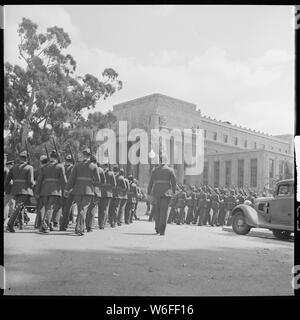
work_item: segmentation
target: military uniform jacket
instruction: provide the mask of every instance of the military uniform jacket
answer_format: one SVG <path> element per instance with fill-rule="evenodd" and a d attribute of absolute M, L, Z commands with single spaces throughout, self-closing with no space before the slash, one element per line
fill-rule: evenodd
<path fill-rule="evenodd" d="M 213 194 L 211 197 L 211 201 L 212 209 L 219 209 L 220 203 L 220 198 L 218 194 Z"/>
<path fill-rule="evenodd" d="M 232 210 L 237 204 L 237 200 L 235 196 L 234 195 L 230 195 L 229 197 L 228 195 L 227 202 L 227 208 L 228 210 Z"/>
<path fill-rule="evenodd" d="M 238 199 L 238 203 L 241 204 L 245 203 L 244 202 L 244 197 L 241 195 L 239 195 L 237 199 Z"/>
<path fill-rule="evenodd" d="M 102 196 L 101 185 L 105 185 L 106 183 L 106 178 L 104 170 L 100 167 L 97 167 L 98 172 L 100 180 L 100 185 L 95 185 L 94 189 L 95 195 L 96 197 L 101 198 L 102 198 Z"/>
<path fill-rule="evenodd" d="M 138 188 L 136 184 L 136 183 L 133 182 L 129 184 L 129 189 L 127 193 L 128 198 L 128 202 L 132 203 L 136 203 L 138 192 L 137 194 Z"/>
<path fill-rule="evenodd" d="M 152 171 L 150 180 L 147 192 L 150 196 L 151 192 L 153 196 L 158 198 L 163 197 L 171 197 L 173 192 L 174 194 L 176 190 L 176 178 L 173 169 L 166 165 L 160 165 Z"/>
<path fill-rule="evenodd" d="M 46 166 L 41 167 L 35 191 L 38 195 L 43 196 L 61 196 L 67 181 L 64 168 L 62 164 L 55 162 L 51 162 L 45 165 Z"/>
<path fill-rule="evenodd" d="M 221 210 L 225 210 L 226 206 L 225 200 L 225 196 L 223 195 L 221 196 L 220 197 L 220 201 L 219 208 L 220 212 Z"/>
<path fill-rule="evenodd" d="M 27 164 L 26 162 L 21 162 L 10 169 L 7 175 L 5 182 L 5 191 L 8 192 L 9 190 L 12 195 L 26 195 L 33 196 L 33 191 L 32 189 L 34 185 L 34 171 L 32 166 Z M 11 180 L 13 180 L 13 184 L 12 185 L 10 184 Z"/>
<path fill-rule="evenodd" d="M 186 192 L 182 191 L 180 191 L 178 195 L 177 200 L 176 207 L 179 208 L 184 208 L 186 203 L 185 204 L 186 199 L 187 195 L 186 197 Z"/>
<path fill-rule="evenodd" d="M 186 204 L 189 208 L 193 208 L 194 203 L 193 202 L 193 193 L 189 193 L 191 194 L 188 194 L 186 200 Z"/>
<path fill-rule="evenodd" d="M 80 162 L 75 165 L 67 182 L 65 189 L 69 192 L 72 188 L 72 195 L 89 195 L 94 196 L 94 185 L 100 185 L 100 178 L 98 169 L 97 165 L 93 163 L 89 160 L 85 160 Z"/>
<path fill-rule="evenodd" d="M 106 181 L 105 183 L 101 183 L 100 187 L 101 189 L 101 197 L 104 198 L 112 198 L 113 196 L 113 189 L 116 185 L 116 181 L 114 173 L 110 170 L 108 169 L 104 171 L 105 175 L 105 179 Z"/>
<path fill-rule="evenodd" d="M 116 178 L 116 185 L 113 189 L 113 197 L 116 198 L 120 199 L 124 199 L 125 196 L 127 191 L 127 182 L 126 184 L 124 176 L 120 175 L 117 175 Z"/>

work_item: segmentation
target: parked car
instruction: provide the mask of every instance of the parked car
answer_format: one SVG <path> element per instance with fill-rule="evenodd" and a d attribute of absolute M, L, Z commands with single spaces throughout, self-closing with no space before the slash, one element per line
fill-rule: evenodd
<path fill-rule="evenodd" d="M 263 197 L 255 199 L 254 205 L 250 206 L 246 204 L 237 205 L 232 211 L 231 215 L 232 227 L 235 233 L 243 235 L 247 234 L 253 227 L 270 229 L 276 238 L 281 239 L 289 239 L 292 232 L 294 232 L 294 179 L 287 179 L 279 182 L 276 185 L 273 197 Z"/>

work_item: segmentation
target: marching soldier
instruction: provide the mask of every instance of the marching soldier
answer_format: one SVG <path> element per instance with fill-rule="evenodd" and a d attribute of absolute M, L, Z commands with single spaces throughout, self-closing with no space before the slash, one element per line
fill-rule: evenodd
<path fill-rule="evenodd" d="M 231 194 L 228 196 L 227 201 L 227 208 L 226 221 L 226 225 L 229 226 L 231 225 L 231 212 L 233 208 L 237 205 L 237 200 L 235 195 L 235 191 L 234 190 L 230 190 Z"/>
<path fill-rule="evenodd" d="M 128 178 L 129 184 L 129 189 L 127 193 L 128 197 L 128 199 L 125 208 L 125 224 L 128 224 L 132 222 L 133 218 L 134 211 L 134 207 L 136 202 L 137 194 L 137 186 L 134 180 L 132 175 L 131 174 Z"/>
<path fill-rule="evenodd" d="M 136 201 L 133 206 L 133 210 L 132 219 L 134 216 L 135 220 L 139 220 L 141 219 L 137 217 L 137 210 L 138 204 L 140 199 L 142 199 L 143 195 L 142 191 L 138 184 L 138 181 L 135 179 L 133 179 L 133 180 L 136 185 L 137 190 L 136 192 L 137 194 L 135 200 L 136 198 Z"/>
<path fill-rule="evenodd" d="M 198 217 L 198 226 L 202 226 L 204 223 L 205 216 L 206 214 L 208 198 L 207 193 L 202 190 L 201 188 L 201 190 L 198 197 L 197 208 L 198 208 L 197 213 L 196 222 Z"/>
<path fill-rule="evenodd" d="M 128 179 L 124 177 L 124 170 L 122 167 L 119 171 L 119 176 L 122 176 L 124 180 L 126 187 L 126 189 L 120 189 L 120 203 L 117 216 L 117 222 L 118 226 L 121 226 L 123 221 L 124 213 L 128 198 L 127 193 L 130 187 L 130 185 Z"/>
<path fill-rule="evenodd" d="M 194 208 L 193 195 L 193 187 L 190 187 L 190 191 L 187 195 L 186 202 L 188 210 L 187 213 L 186 223 L 189 224 L 193 221 L 194 218 L 193 213 Z"/>
<path fill-rule="evenodd" d="M 23 229 L 24 209 L 26 204 L 30 202 L 30 197 L 33 196 L 34 176 L 34 171 L 32 166 L 27 163 L 27 151 L 22 151 L 19 156 L 19 163 L 13 166 L 9 171 L 6 178 L 5 183 L 5 191 L 11 187 L 11 193 L 15 198 L 15 209 L 10 218 L 7 224 L 7 231 L 11 232 L 15 232 L 14 227 L 16 220 L 19 219 L 19 223 L 20 229 Z M 14 182 L 10 185 L 11 180 Z"/>
<path fill-rule="evenodd" d="M 100 186 L 100 178 L 98 168 L 96 164 L 90 161 L 91 153 L 90 149 L 86 148 L 81 152 L 82 160 L 83 161 L 77 162 L 72 171 L 69 179 L 65 188 L 65 195 L 68 197 L 72 188 L 71 194 L 72 193 L 75 205 L 77 209 L 77 218 L 75 230 L 75 233 L 81 236 L 85 234 L 85 225 L 86 213 L 94 195 L 94 186 Z"/>
<path fill-rule="evenodd" d="M 67 181 L 65 174 L 64 166 L 60 163 L 58 163 L 58 154 L 54 151 L 50 151 L 50 162 L 41 168 L 38 179 L 35 192 L 36 192 L 36 197 L 41 201 L 45 211 L 41 219 L 41 223 L 40 232 L 44 233 L 48 233 L 48 226 L 51 232 L 53 230 L 52 221 L 52 216 L 54 211 L 61 202 L 62 192 L 63 191 Z"/>
<path fill-rule="evenodd" d="M 226 201 L 225 203 L 226 196 L 225 192 L 221 192 L 220 200 L 219 211 L 218 224 L 219 226 L 223 226 L 225 224 L 226 208 Z"/>
<path fill-rule="evenodd" d="M 4 223 L 9 216 L 10 218 L 10 216 L 14 209 L 15 203 L 13 195 L 11 193 L 11 186 L 12 180 L 9 185 L 5 190 L 5 185 L 4 186 L 5 193 L 4 191 Z M 9 172 L 13 165 L 13 161 L 7 161 L 7 154 L 4 154 L 4 184 L 6 180 L 6 178 Z"/>
<path fill-rule="evenodd" d="M 41 225 L 42 217 L 43 214 L 44 216 L 44 210 L 43 203 L 40 198 L 37 199 L 36 215 L 34 227 L 36 229 L 40 229 Z M 41 168 L 45 166 L 48 162 L 48 159 L 46 155 L 42 155 L 40 158 L 39 165 L 40 165 L 38 169 L 34 172 L 34 177 L 35 181 L 38 181 L 38 178 L 40 174 Z M 34 189 L 34 194 L 36 194 L 36 185 Z"/>
<path fill-rule="evenodd" d="M 116 180 L 116 187 L 113 188 L 113 196 L 109 211 L 109 222 L 112 228 L 116 226 L 118 210 L 119 210 L 120 202 L 122 198 L 122 192 L 126 191 L 127 187 L 123 176 L 119 174 L 119 170 L 117 166 L 116 165 L 113 169 Z"/>
<path fill-rule="evenodd" d="M 73 196 L 71 193 L 67 198 L 63 193 L 62 204 L 62 216 L 60 219 L 60 231 L 66 231 L 70 221 L 74 221 L 73 210 L 72 211 L 73 203 Z M 67 155 L 65 165 L 64 164 L 65 174 L 68 182 L 72 171 L 74 167 L 74 163 L 71 155 Z"/>
<path fill-rule="evenodd" d="M 211 195 L 210 193 L 206 193 L 205 207 L 205 211 L 202 221 L 202 225 L 206 226 L 208 222 L 211 226 L 211 218 L 210 214 L 211 208 Z"/>
<path fill-rule="evenodd" d="M 170 209 L 169 216 L 167 222 L 167 223 L 171 224 L 170 223 L 176 222 L 178 214 L 177 213 L 177 204 L 179 191 L 180 189 L 178 185 L 177 184 L 175 194 L 171 199 L 170 203 L 169 204 Z"/>
<path fill-rule="evenodd" d="M 211 221 L 211 225 L 213 226 L 217 226 L 218 222 L 219 211 L 220 207 L 220 200 L 219 191 L 216 187 L 215 189 L 215 193 L 211 195 L 211 204 L 213 212 Z"/>
<path fill-rule="evenodd" d="M 178 209 L 179 213 L 177 221 L 177 225 L 184 224 L 185 218 L 185 214 L 186 196 L 185 187 L 183 186 L 177 197 L 177 203 L 176 205 Z"/>
<path fill-rule="evenodd" d="M 116 182 L 114 173 L 110 170 L 108 163 L 104 163 L 103 168 L 105 176 L 105 180 L 106 182 L 100 185 L 101 189 L 101 200 L 98 205 L 98 223 L 99 229 L 104 229 L 107 220 L 110 207 L 113 195 L 113 190 L 116 186 Z"/>
<path fill-rule="evenodd" d="M 154 198 L 156 205 L 155 228 L 156 232 L 161 235 L 165 235 L 165 231 L 167 222 L 168 214 L 168 208 L 172 195 L 174 195 L 176 190 L 176 178 L 174 172 L 174 170 L 167 165 L 167 157 L 164 155 L 162 155 L 161 160 L 161 165 L 160 165 L 152 171 L 147 193 L 149 197 L 151 193 Z"/>
<path fill-rule="evenodd" d="M 105 184 L 106 182 L 105 174 L 103 169 L 101 168 L 99 163 L 97 163 L 96 159 L 93 155 L 91 158 L 91 162 L 97 164 L 97 167 L 100 179 L 100 186 L 95 186 L 94 191 L 94 195 L 92 199 L 91 203 L 87 211 L 86 222 L 86 226 L 87 232 L 92 232 L 94 223 L 95 215 L 99 210 L 98 207 L 99 206 L 102 199 L 101 190 L 101 185 Z"/>

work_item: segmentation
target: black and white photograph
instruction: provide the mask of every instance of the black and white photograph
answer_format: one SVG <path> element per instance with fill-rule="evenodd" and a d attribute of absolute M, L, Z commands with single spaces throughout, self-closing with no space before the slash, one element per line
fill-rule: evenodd
<path fill-rule="evenodd" d="M 6 5 L 2 7 L 4 46 L 4 120 L 3 124 L 4 184 L 3 234 L 4 264 L 1 268 L 1 288 L 4 296 L 189 297 L 293 297 L 300 286 L 300 266 L 295 265 L 296 190 L 295 175 L 295 34 L 299 28 L 295 5 L 40 5 Z M 144 314 L 193 314 L 193 306 L 187 302 L 179 307 L 152 305 L 146 310 L 129 306 L 125 309 L 112 303 L 105 314 L 140 317 Z"/>

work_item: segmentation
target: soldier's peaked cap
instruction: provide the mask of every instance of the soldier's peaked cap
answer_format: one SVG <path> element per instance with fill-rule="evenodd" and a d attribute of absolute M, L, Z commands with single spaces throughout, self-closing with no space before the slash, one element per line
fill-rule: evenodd
<path fill-rule="evenodd" d="M 67 155 L 66 158 L 66 160 L 71 161 L 72 160 L 72 156 L 71 155 Z"/>
<path fill-rule="evenodd" d="M 56 157 L 58 156 L 55 150 L 52 150 L 50 153 L 50 157 L 58 158 Z"/>
<path fill-rule="evenodd" d="M 41 162 L 46 160 L 47 158 L 47 156 L 45 155 L 41 155 L 39 160 L 41 161 Z"/>
<path fill-rule="evenodd" d="M 25 151 L 23 151 L 20 153 L 20 157 L 26 157 L 27 159 L 27 152 Z"/>
<path fill-rule="evenodd" d="M 113 168 L 113 171 L 119 171 L 119 169 L 117 165 L 116 164 Z"/>

